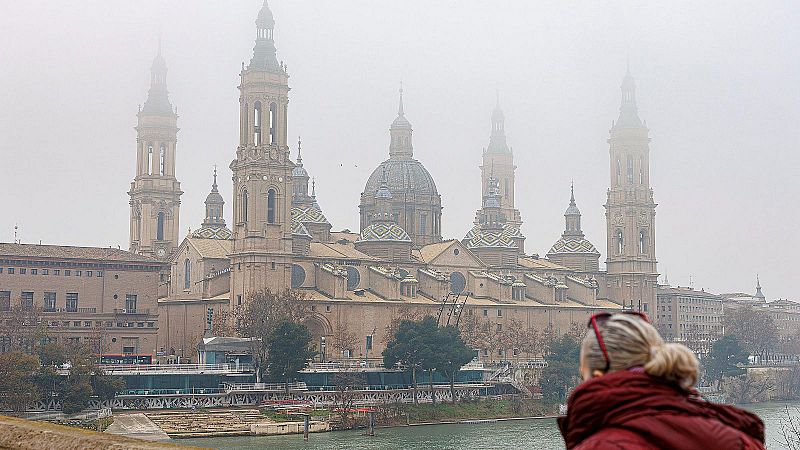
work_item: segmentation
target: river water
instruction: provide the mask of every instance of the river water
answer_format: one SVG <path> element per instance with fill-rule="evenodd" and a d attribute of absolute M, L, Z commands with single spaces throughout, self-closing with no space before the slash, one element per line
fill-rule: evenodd
<path fill-rule="evenodd" d="M 266 437 L 233 437 L 178 440 L 177 443 L 217 449 L 279 449 L 296 450 L 339 449 L 365 450 L 384 449 L 495 449 L 499 448 L 512 449 L 534 448 L 539 449 L 565 449 L 554 419 L 532 419 L 528 420 L 470 424 L 419 426 L 377 429 L 374 437 L 362 436 L 363 431 L 348 431 L 311 434 L 309 443 L 304 443 L 301 435 Z M 786 403 L 764 403 L 746 406 L 764 420 L 767 430 L 767 448 L 772 449 L 782 449 L 781 421 L 785 416 Z M 800 420 L 800 404 L 789 404 L 790 415 Z"/>

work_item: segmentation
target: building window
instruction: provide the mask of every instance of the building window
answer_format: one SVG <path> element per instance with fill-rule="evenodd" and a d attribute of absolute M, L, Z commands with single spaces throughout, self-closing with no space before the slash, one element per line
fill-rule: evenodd
<path fill-rule="evenodd" d="M 237 294 L 237 305 L 242 305 L 242 296 L 241 294 Z"/>
<path fill-rule="evenodd" d="M 268 191 L 267 208 L 267 219 L 268 223 L 275 223 L 276 209 L 276 192 L 273 188 Z"/>
<path fill-rule="evenodd" d="M 152 144 L 148 146 L 147 164 L 147 168 L 146 172 L 148 175 L 152 175 L 153 154 L 153 148 Z"/>
<path fill-rule="evenodd" d="M 497 317 L 502 317 L 503 315 L 502 311 L 503 310 L 499 309 L 497 311 Z"/>
<path fill-rule="evenodd" d="M 483 316 L 486 317 L 488 316 L 488 311 L 487 309 L 483 309 Z"/>
<path fill-rule="evenodd" d="M 66 312 L 78 312 L 78 301 L 79 297 L 78 293 L 66 293 Z"/>
<path fill-rule="evenodd" d="M 13 268 L 8 268 L 8 274 L 13 274 L 15 273 L 15 269 Z"/>
<path fill-rule="evenodd" d="M 86 276 L 89 277 L 93 277 L 93 271 L 86 271 Z"/>
<path fill-rule="evenodd" d="M 10 310 L 10 306 L 11 292 L 9 291 L 0 291 L 0 311 L 8 311 Z"/>
<path fill-rule="evenodd" d="M 269 144 L 277 144 L 277 106 L 275 103 L 271 103 L 270 108 L 270 127 L 269 131 L 271 136 L 269 136 L 270 140 Z"/>
<path fill-rule="evenodd" d="M 496 331 L 498 332 L 502 332 L 502 325 L 501 323 L 497 323 L 496 326 Z"/>
<path fill-rule="evenodd" d="M 23 291 L 21 295 L 20 305 L 22 309 L 30 310 L 33 309 L 33 302 L 34 304 L 33 298 L 34 294 L 33 292 Z"/>
<path fill-rule="evenodd" d="M 20 274 L 25 274 L 27 273 L 27 269 L 23 268 L 20 268 L 19 271 Z"/>
<path fill-rule="evenodd" d="M 187 258 L 184 262 L 184 289 L 188 291 L 191 287 L 191 263 L 189 259 Z"/>
<path fill-rule="evenodd" d="M 616 160 L 616 184 L 618 185 L 620 184 L 621 174 L 621 165 L 620 160 L 618 157 Z"/>
<path fill-rule="evenodd" d="M 164 212 L 159 212 L 157 216 L 157 240 L 159 241 L 163 241 L 164 239 L 164 222 L 165 218 L 164 216 Z"/>
<path fill-rule="evenodd" d="M 103 277 L 103 272 L 101 271 L 97 271 L 96 274 L 97 277 Z"/>
<path fill-rule="evenodd" d="M 254 105 L 254 145 L 258 146 L 261 145 L 262 106 L 260 101 L 256 101 Z"/>
<path fill-rule="evenodd" d="M 165 168 L 166 150 L 166 146 L 162 143 L 160 147 L 159 166 L 159 174 L 162 176 L 166 175 L 165 174 Z"/>
<path fill-rule="evenodd" d="M 76 270 L 74 276 L 78 277 L 82 276 L 82 271 L 78 270 Z"/>
<path fill-rule="evenodd" d="M 56 308 L 56 292 L 45 292 L 43 300 L 43 308 L 45 312 L 55 312 Z"/>
<path fill-rule="evenodd" d="M 627 180 L 630 184 L 634 182 L 634 160 L 632 156 L 628 156 L 627 159 Z"/>
<path fill-rule="evenodd" d="M 643 168 L 644 168 L 642 156 L 639 159 L 639 184 L 644 184 L 644 179 Z"/>
<path fill-rule="evenodd" d="M 36 269 L 31 269 L 31 275 L 36 275 L 38 274 L 38 270 Z"/>
<path fill-rule="evenodd" d="M 242 222 L 246 223 L 248 220 L 248 191 L 245 189 L 242 194 L 242 209 L 241 218 Z"/>
<path fill-rule="evenodd" d="M 56 276 L 60 276 L 61 274 L 61 273 L 60 269 L 54 269 L 53 271 L 53 275 Z"/>
<path fill-rule="evenodd" d="M 616 242 L 616 253 L 621 255 L 624 251 L 624 239 L 623 235 L 622 230 L 618 230 L 617 229 L 615 238 Z"/>
<path fill-rule="evenodd" d="M 420 217 L 420 230 L 419 230 L 421 234 L 426 234 L 427 226 L 427 216 L 423 213 Z"/>
<path fill-rule="evenodd" d="M 137 308 L 137 295 L 131 294 L 127 294 L 126 296 L 125 307 L 125 311 L 129 313 L 135 313 Z"/>
<path fill-rule="evenodd" d="M 49 269 L 42 269 L 42 275 L 49 275 Z M 0 268 L 0 272 L 1 274 L 1 270 Z"/>

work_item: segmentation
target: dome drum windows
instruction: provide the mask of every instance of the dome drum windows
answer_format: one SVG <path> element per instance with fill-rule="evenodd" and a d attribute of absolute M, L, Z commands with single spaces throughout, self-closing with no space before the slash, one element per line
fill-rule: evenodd
<path fill-rule="evenodd" d="M 269 144 L 271 145 L 277 143 L 277 106 L 274 102 L 270 104 L 269 115 Z"/>
<path fill-rule="evenodd" d="M 641 254 L 646 254 L 648 253 L 649 245 L 649 240 L 647 231 L 643 229 L 644 230 L 640 230 L 639 235 L 639 250 Z"/>

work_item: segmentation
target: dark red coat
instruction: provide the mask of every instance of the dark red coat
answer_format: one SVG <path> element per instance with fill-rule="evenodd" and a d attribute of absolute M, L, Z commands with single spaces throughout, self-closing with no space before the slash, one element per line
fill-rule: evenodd
<path fill-rule="evenodd" d="M 731 406 L 710 403 L 687 393 L 668 381 L 650 376 L 640 371 L 620 371 L 587 381 L 576 388 L 569 399 L 567 416 L 559 419 L 559 426 L 564 437 L 567 449 L 585 450 L 604 449 L 671 449 L 682 450 L 699 449 L 703 450 L 722 449 L 764 449 L 764 424 L 756 415 Z"/>

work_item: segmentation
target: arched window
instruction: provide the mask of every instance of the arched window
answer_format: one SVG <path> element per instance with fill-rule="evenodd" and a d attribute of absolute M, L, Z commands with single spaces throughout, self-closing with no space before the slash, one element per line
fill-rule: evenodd
<path fill-rule="evenodd" d="M 253 141 L 254 145 L 261 145 L 262 115 L 262 106 L 260 101 L 256 101 L 254 105 L 254 137 Z"/>
<path fill-rule="evenodd" d="M 645 230 L 641 230 L 639 234 L 639 249 L 641 254 L 646 254 L 648 249 L 647 236 L 647 234 Z"/>
<path fill-rule="evenodd" d="M 189 259 L 187 258 L 184 262 L 184 289 L 188 291 L 191 287 L 191 263 Z"/>
<path fill-rule="evenodd" d="M 641 156 L 639 159 L 639 185 L 644 184 L 644 177 L 643 170 L 644 166 L 643 163 L 643 159 Z"/>
<path fill-rule="evenodd" d="M 277 143 L 277 106 L 274 102 L 270 104 L 269 116 L 270 124 L 269 133 L 270 133 L 269 137 L 270 139 L 269 144 L 273 144 Z"/>
<path fill-rule="evenodd" d="M 159 212 L 157 216 L 157 240 L 161 241 L 164 240 L 164 225 L 165 219 L 164 212 Z"/>
<path fill-rule="evenodd" d="M 616 251 L 617 249 L 617 254 L 622 254 L 624 250 L 624 240 L 622 230 L 618 230 L 616 231 L 616 235 L 615 237 L 617 246 Z"/>
<path fill-rule="evenodd" d="M 268 223 L 275 223 L 276 209 L 276 193 L 274 189 L 271 189 L 268 191 L 267 218 Z"/>
<path fill-rule="evenodd" d="M 242 207 L 241 218 L 242 222 L 247 222 L 248 220 L 248 191 L 245 189 L 242 194 Z"/>
<path fill-rule="evenodd" d="M 618 185 L 620 184 L 621 174 L 621 165 L 620 160 L 621 159 L 617 158 L 616 163 L 616 184 Z"/>
<path fill-rule="evenodd" d="M 160 147 L 159 166 L 159 172 L 161 176 L 165 176 L 165 168 L 166 150 L 166 146 L 162 143 Z"/>
<path fill-rule="evenodd" d="M 634 182 L 634 160 L 632 156 L 628 156 L 627 159 L 627 180 L 630 184 Z"/>
<path fill-rule="evenodd" d="M 148 175 L 152 175 L 153 155 L 153 147 L 151 143 L 148 147 L 147 164 L 147 168 L 146 172 Z"/>

